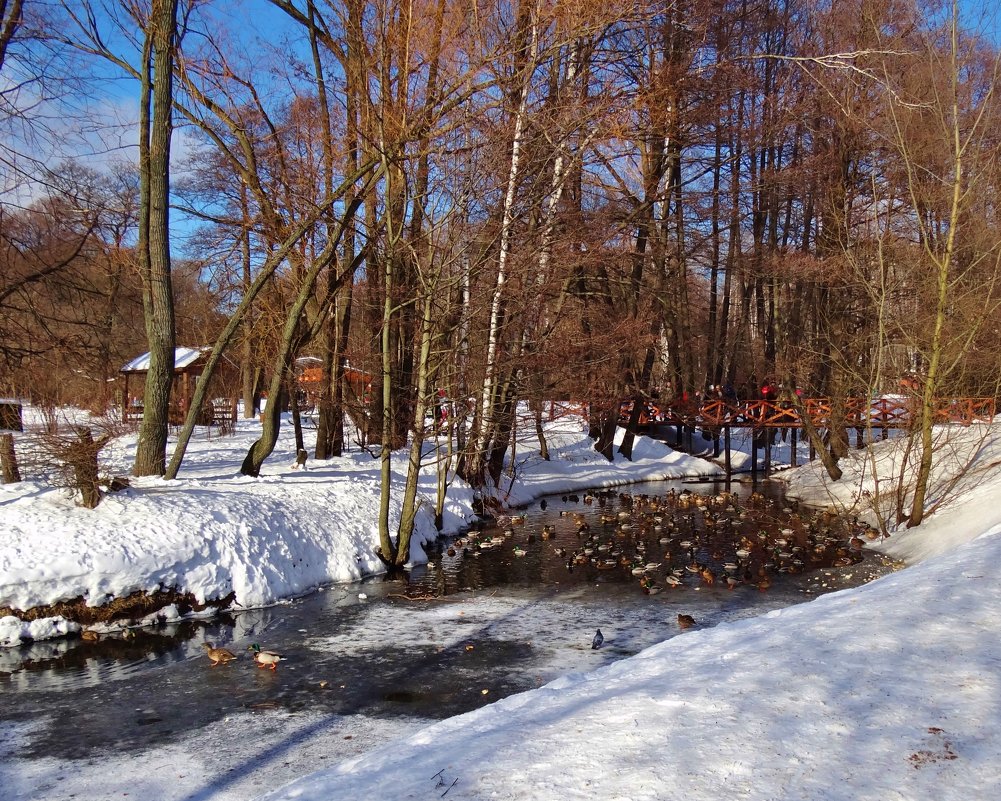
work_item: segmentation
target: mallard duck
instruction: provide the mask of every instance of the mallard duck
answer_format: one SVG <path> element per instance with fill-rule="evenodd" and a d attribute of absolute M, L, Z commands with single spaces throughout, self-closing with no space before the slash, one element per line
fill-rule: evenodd
<path fill-rule="evenodd" d="M 236 660 L 236 655 L 224 648 L 216 648 L 212 642 L 203 642 L 201 647 L 205 648 L 208 657 L 212 663 L 212 667 L 232 661 Z"/>
<path fill-rule="evenodd" d="M 284 660 L 284 657 L 273 651 L 263 651 L 258 644 L 254 643 L 247 649 L 253 652 L 254 659 L 260 668 L 269 668 L 274 672 L 277 667 L 277 663 Z"/>
<path fill-rule="evenodd" d="M 96 642 L 100 640 L 100 635 L 98 632 L 88 629 L 83 629 L 80 634 L 82 640 L 93 642 Z"/>
<path fill-rule="evenodd" d="M 680 613 L 677 616 L 678 626 L 682 629 L 687 629 L 695 626 L 695 620 L 691 615 Z"/>

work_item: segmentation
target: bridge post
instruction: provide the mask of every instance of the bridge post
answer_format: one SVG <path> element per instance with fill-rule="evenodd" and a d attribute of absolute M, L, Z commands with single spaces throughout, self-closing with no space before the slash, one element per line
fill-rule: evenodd
<path fill-rule="evenodd" d="M 766 433 L 764 453 L 764 476 L 767 477 L 770 471 L 771 465 L 772 432 L 770 429 L 766 429 Z"/>
<path fill-rule="evenodd" d="M 791 462 L 791 467 L 798 467 L 797 450 L 797 439 L 798 429 L 795 427 L 791 427 L 790 432 Z"/>
<path fill-rule="evenodd" d="M 757 438 L 755 434 L 755 430 L 751 427 L 750 431 L 751 435 L 751 464 L 752 482 L 757 480 L 758 464 L 757 460 L 758 456 L 758 451 Z"/>
<path fill-rule="evenodd" d="M 731 457 L 731 433 L 729 425 L 724 425 L 724 460 L 725 472 L 728 480 L 732 472 Z"/>

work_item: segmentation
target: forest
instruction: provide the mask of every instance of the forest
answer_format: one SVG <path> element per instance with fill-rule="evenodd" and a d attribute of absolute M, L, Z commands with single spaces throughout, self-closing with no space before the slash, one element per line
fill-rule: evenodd
<path fill-rule="evenodd" d="M 809 396 L 837 399 L 899 392 L 904 381 L 920 403 L 915 445 L 930 467 L 935 398 L 999 396 L 1001 354 L 997 348 L 1001 273 L 998 47 L 965 5 L 917 0 L 464 0 L 283 0 L 213 3 L 196 0 L 1 0 L 0 5 L 0 171 L 0 393 L 45 406 L 77 405 L 101 413 L 122 406 L 118 368 L 145 350 L 151 354 L 134 473 L 176 477 L 209 380 L 203 380 L 174 449 L 168 452 L 168 417 L 175 347 L 211 347 L 207 372 L 226 362 L 239 368 L 232 392 L 254 418 L 265 396 L 261 435 L 241 469 L 255 476 L 274 446 L 286 401 L 297 407 L 297 364 L 306 356 L 319 367 L 315 441 L 304 444 L 318 460 L 339 455 L 346 446 L 345 418 L 381 451 L 387 488 L 390 451 L 407 447 L 416 466 L 447 398 L 450 460 L 475 488 L 498 482 L 523 407 L 532 410 L 541 435 L 542 407 L 554 401 L 586 405 L 596 448 L 609 455 L 623 400 L 692 398 L 715 387 L 757 387 L 766 380 Z M 834 423 L 822 449 L 835 462 L 849 443 Z M 65 152 L 78 139 L 105 157 L 98 161 Z M 360 394 L 344 377 L 349 369 L 370 379 Z M 110 120 L 113 107 L 129 109 L 129 122 Z M 407 553 L 385 535 L 383 554 Z M 916 492 L 911 522 L 920 522 L 923 499 Z M 628 455 L 636 420 L 619 448 Z"/>

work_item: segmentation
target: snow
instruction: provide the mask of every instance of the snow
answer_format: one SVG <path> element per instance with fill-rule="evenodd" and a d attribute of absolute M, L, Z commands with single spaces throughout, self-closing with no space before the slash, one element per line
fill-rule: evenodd
<path fill-rule="evenodd" d="M 24 621 L 13 615 L 9 615 L 0 618 L 0 647 L 19 645 L 24 640 L 42 640 L 65 636 L 80 630 L 79 625 L 60 616 L 42 618 L 31 621 Z"/>
<path fill-rule="evenodd" d="M 183 347 L 176 347 L 175 354 L 174 370 L 179 370 L 189 366 L 205 354 L 211 351 L 210 347 L 193 348 Z M 147 352 L 130 361 L 121 368 L 120 372 L 126 372 L 131 373 L 148 371 L 151 359 L 151 354 Z"/>
<path fill-rule="evenodd" d="M 993 423 L 939 429 L 942 460 L 929 492 L 937 511 L 916 529 L 895 528 L 879 548 L 908 562 L 909 567 L 859 588 L 828 594 L 804 604 L 690 630 L 647 648 L 635 656 L 583 673 L 572 671 L 543 686 L 426 727 L 408 720 L 369 722 L 384 745 L 344 752 L 344 720 L 308 714 L 267 718 L 287 751 L 255 746 L 253 737 L 230 736 L 260 717 L 238 716 L 177 744 L 83 769 L 44 759 L 9 761 L 28 723 L 0 724 L 3 788 L 15 799 L 121 795 L 124 785 L 133 797 L 231 799 L 258 796 L 288 800 L 414 798 L 476 799 L 719 799 L 987 799 L 1001 795 L 1001 644 L 995 634 L 1001 599 L 995 568 L 1001 559 L 1001 418 Z M 379 568 L 371 553 L 376 540 L 377 463 L 359 453 L 292 472 L 293 445 L 287 435 L 258 480 L 233 476 L 256 424 L 241 422 L 236 438 L 199 439 L 178 482 L 143 479 L 89 513 L 41 481 L 0 488 L 0 513 L 6 535 L 0 543 L 0 603 L 23 607 L 82 594 L 90 603 L 135 589 L 172 585 L 209 599 L 233 590 L 244 605 L 265 604 L 330 580 L 347 580 Z M 513 504 L 547 493 L 649 478 L 714 473 L 719 469 L 650 441 L 638 441 L 637 462 L 608 464 L 587 449 L 579 426 L 565 420 L 551 426 L 552 463 L 530 457 L 531 442 L 523 442 L 500 494 Z M 812 501 L 847 505 L 869 520 L 874 504 L 892 503 L 894 470 L 905 456 L 898 438 L 846 458 L 841 482 L 829 482 L 817 462 L 783 474 L 792 494 Z M 455 531 L 469 514 L 473 492 L 457 482 L 446 526 Z M 317 754 L 336 739 L 345 760 L 280 787 L 281 783 L 322 764 Z M 122 441 L 107 450 L 109 471 L 124 472 L 135 442 Z M 435 534 L 424 509 L 411 559 L 421 561 L 420 543 Z M 223 781 L 220 747 L 248 773 Z M 424 497 L 433 498 L 433 468 L 422 485 Z M 11 638 L 21 629 L 4 619 L 0 631 Z M 788 446 L 778 446 L 772 458 L 786 460 Z M 870 473 L 873 459 L 880 464 L 878 485 Z M 609 646 L 616 630 L 603 628 Z"/>

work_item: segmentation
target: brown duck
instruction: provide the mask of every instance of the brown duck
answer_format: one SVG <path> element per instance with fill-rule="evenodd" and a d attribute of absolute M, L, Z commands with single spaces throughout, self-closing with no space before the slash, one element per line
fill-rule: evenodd
<path fill-rule="evenodd" d="M 205 648 L 208 657 L 212 663 L 212 667 L 232 661 L 236 660 L 236 655 L 224 648 L 217 648 L 210 642 L 203 642 L 201 647 Z"/>
<path fill-rule="evenodd" d="M 696 622 L 691 615 L 679 613 L 677 616 L 678 627 L 684 630 L 695 626 Z"/>

